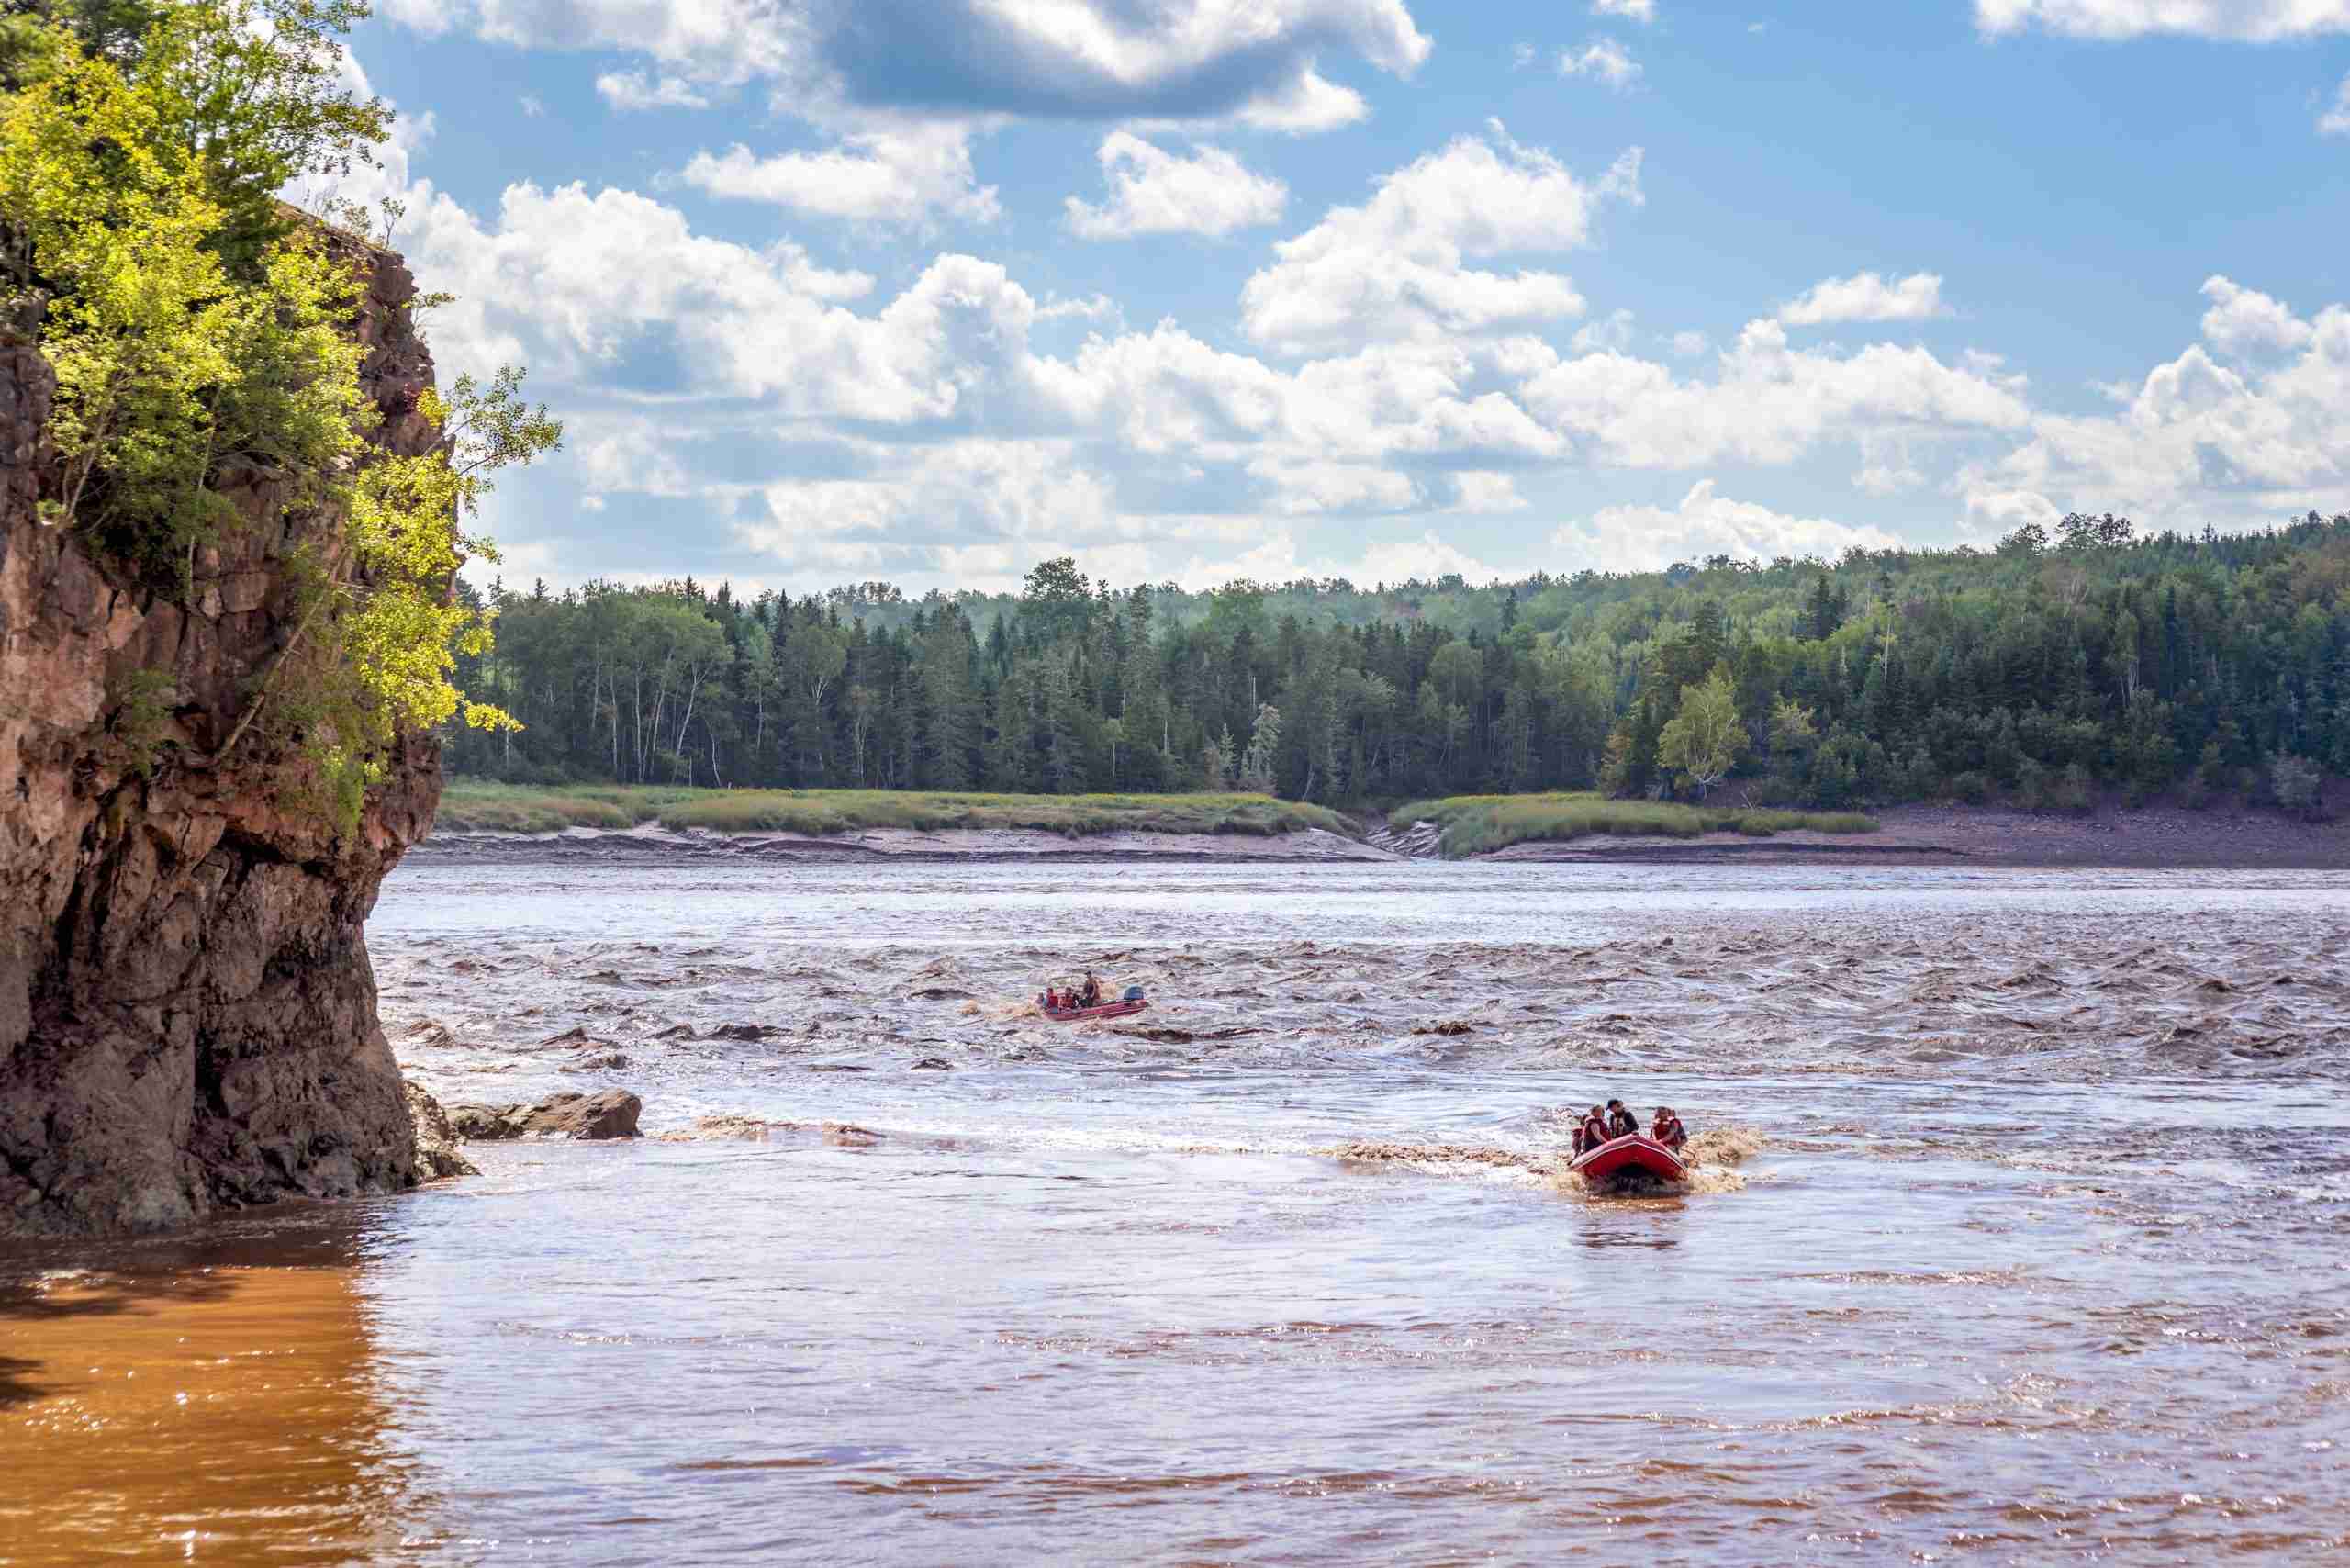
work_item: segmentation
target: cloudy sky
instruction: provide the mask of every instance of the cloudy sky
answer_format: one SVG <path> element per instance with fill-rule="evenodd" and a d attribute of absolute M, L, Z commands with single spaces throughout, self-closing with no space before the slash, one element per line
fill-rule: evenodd
<path fill-rule="evenodd" d="M 2350 497 L 2350 0 L 1922 0 L 1902 5 L 1629 0 L 1436 5 L 1417 0 L 381 0 L 354 64 L 401 115 L 396 154 L 342 196 L 402 187 L 411 207 L 397 236 L 425 286 L 459 295 L 431 328 L 443 375 L 519 360 L 570 427 L 565 454 L 502 488 L 491 518 L 514 578 L 698 577 L 800 591 L 853 578 L 996 588 L 1058 553 L 1119 582 L 1645 567 L 1712 552 L 1831 554 L 1849 543 L 1985 543 L 2025 519 L 2119 509 L 2154 527 L 2249 527 Z"/>

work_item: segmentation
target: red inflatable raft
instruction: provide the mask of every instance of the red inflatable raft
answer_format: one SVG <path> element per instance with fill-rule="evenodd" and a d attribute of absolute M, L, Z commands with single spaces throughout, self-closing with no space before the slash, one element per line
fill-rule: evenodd
<path fill-rule="evenodd" d="M 1593 1184 L 1629 1174 L 1644 1174 L 1662 1182 L 1678 1182 L 1686 1180 L 1687 1169 L 1681 1158 L 1664 1145 L 1639 1135 L 1628 1135 L 1612 1140 L 1574 1159 L 1570 1168 Z"/>
<path fill-rule="evenodd" d="M 1147 1000 L 1137 1000 L 1109 1002 L 1089 1008 L 1051 1008 L 1039 1002 L 1040 1009 L 1049 1020 L 1063 1022 L 1073 1022 L 1122 1017 L 1141 1012 L 1148 1005 Z"/>

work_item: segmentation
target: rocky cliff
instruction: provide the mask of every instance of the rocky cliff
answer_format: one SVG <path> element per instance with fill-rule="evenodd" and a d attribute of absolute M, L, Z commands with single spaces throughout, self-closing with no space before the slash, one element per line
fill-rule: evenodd
<path fill-rule="evenodd" d="M 341 521 L 284 511 L 285 476 L 251 468 L 223 484 L 246 522 L 195 558 L 191 605 L 128 586 L 70 530 L 41 524 L 35 504 L 55 487 L 45 432 L 53 380 L 36 348 L 0 345 L 0 1236 L 111 1233 L 172 1227 L 224 1205 L 397 1190 L 418 1179 L 411 1114 L 381 1028 L 363 928 L 383 878 L 430 825 L 441 785 L 435 742 L 405 741 L 353 833 L 304 802 L 311 778 L 299 752 L 247 740 L 217 767 L 204 763 L 229 736 L 255 678 L 297 624 L 291 560 Z M 362 374 L 385 417 L 376 440 L 404 454 L 425 451 L 435 435 L 415 406 L 433 370 L 410 319 L 411 280 L 397 256 L 352 249 L 370 279 L 357 328 L 369 353 Z"/>

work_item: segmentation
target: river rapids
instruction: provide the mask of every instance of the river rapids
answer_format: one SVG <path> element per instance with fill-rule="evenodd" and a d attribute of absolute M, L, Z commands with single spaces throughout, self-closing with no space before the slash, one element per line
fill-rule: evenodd
<path fill-rule="evenodd" d="M 478 1146 L 482 1175 L 393 1201 L 255 1214 L 180 1238 L 0 1257 L 0 1562 L 2144 1562 L 2322 1560 L 2350 1546 L 2350 875 L 1556 865 L 480 864 L 419 862 L 391 879 L 369 928 L 388 1037 L 408 1072 L 451 1103 L 625 1085 L 645 1102 L 639 1142 Z M 1573 1115 L 1610 1097 L 1679 1110 L 1701 1156 L 1686 1188 L 1590 1193 L 1563 1172 Z M 1071 1026 L 1040 1017 L 1034 993 L 1088 971 L 1153 999 L 1139 1016 Z"/>

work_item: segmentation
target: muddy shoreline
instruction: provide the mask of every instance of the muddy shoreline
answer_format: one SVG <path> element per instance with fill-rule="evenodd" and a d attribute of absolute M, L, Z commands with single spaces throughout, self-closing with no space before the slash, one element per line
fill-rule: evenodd
<path fill-rule="evenodd" d="M 1878 812 L 1879 831 L 1863 836 L 1787 832 L 1766 839 L 1718 833 L 1693 838 L 1587 836 L 1569 841 L 1520 843 L 1472 858 L 1504 862 L 2140 868 L 2350 869 L 2350 821 L 2302 823 L 2272 812 L 2161 807 L 2068 815 L 1986 808 L 1919 805 Z M 1280 835 L 1120 833 L 1074 838 L 1042 831 L 876 829 L 835 836 L 678 831 L 649 825 L 627 831 L 573 829 L 554 834 L 436 833 L 409 852 L 423 863 L 604 862 L 768 859 L 787 862 L 1349 863 L 1415 858 L 1411 855 L 1316 829 Z"/>
<path fill-rule="evenodd" d="M 1725 833 L 1693 839 L 1634 838 L 1517 844 L 1477 858 L 1500 861 L 1840 865 L 1900 865 L 2068 868 L 2350 869 L 2350 821 L 2302 823 L 2275 812 L 2158 806 L 2135 811 L 2110 809 L 2077 815 L 2030 812 L 1999 808 L 1917 805 L 1875 812 L 1878 831 L 1860 836 L 1793 832 L 1761 840 Z"/>

